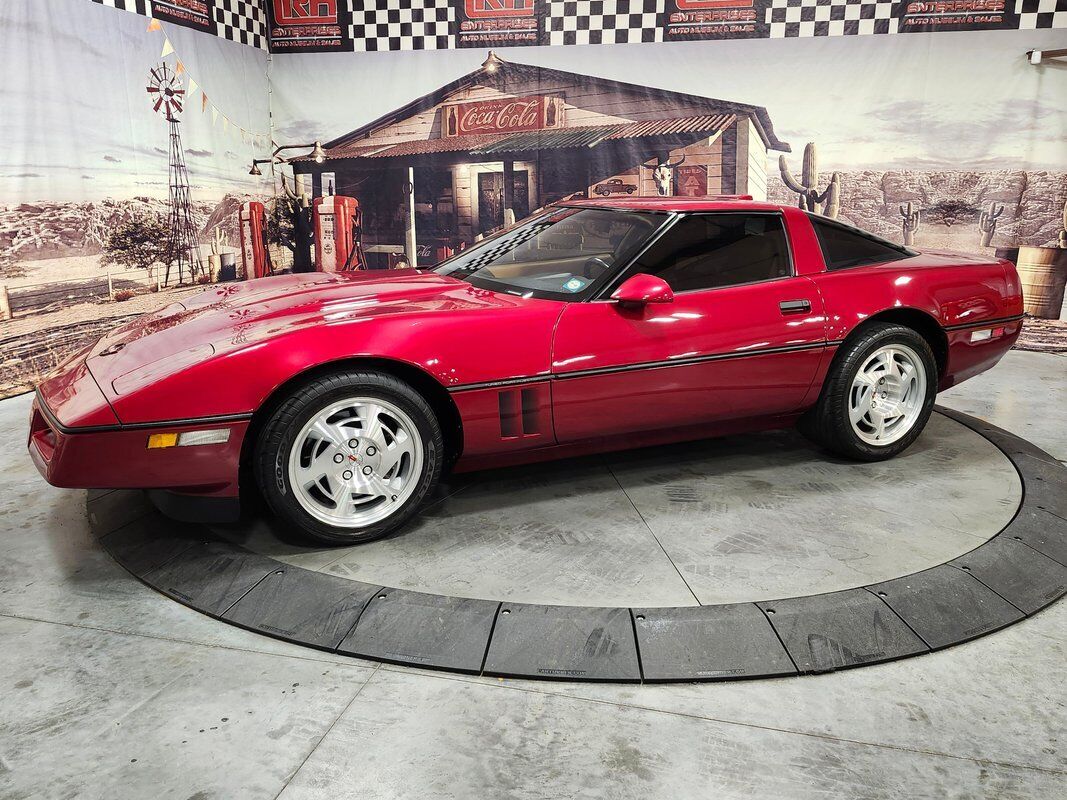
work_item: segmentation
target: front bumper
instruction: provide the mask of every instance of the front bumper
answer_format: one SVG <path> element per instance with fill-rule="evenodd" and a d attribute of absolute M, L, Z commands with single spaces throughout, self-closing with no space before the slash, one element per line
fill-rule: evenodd
<path fill-rule="evenodd" d="M 54 486 L 68 488 L 118 489 L 165 489 L 201 496 L 234 497 L 238 496 L 238 472 L 242 443 L 250 421 L 184 420 L 179 422 L 129 426 L 64 427 L 56 418 L 39 392 L 32 403 L 28 448 L 32 460 L 45 479 Z M 226 443 L 147 449 L 148 437 L 153 433 L 190 431 L 222 428 L 230 430 Z"/>

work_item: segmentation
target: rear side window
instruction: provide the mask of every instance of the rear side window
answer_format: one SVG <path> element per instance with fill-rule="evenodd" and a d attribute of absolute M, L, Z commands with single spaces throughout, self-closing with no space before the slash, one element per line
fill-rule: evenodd
<path fill-rule="evenodd" d="M 675 292 L 715 288 L 757 282 L 791 275 L 788 243 L 781 217 L 773 214 L 710 213 L 688 215 L 677 222 L 641 258 L 631 271 L 656 275 L 666 281 Z"/>
<path fill-rule="evenodd" d="M 817 236 L 828 271 L 889 262 L 904 259 L 917 254 L 913 251 L 850 226 L 818 216 L 808 215 Z"/>

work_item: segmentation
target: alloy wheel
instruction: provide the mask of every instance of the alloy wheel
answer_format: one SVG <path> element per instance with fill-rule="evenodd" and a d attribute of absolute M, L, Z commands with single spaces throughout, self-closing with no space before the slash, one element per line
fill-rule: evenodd
<path fill-rule="evenodd" d="M 424 465 L 423 444 L 417 428 L 409 416 L 394 404 L 381 398 L 354 397 L 335 402 L 311 417 L 293 440 L 288 459 L 288 478 L 295 497 L 303 509 L 321 522 L 341 528 L 364 528 L 386 518 L 402 507 L 417 487 Z"/>
<path fill-rule="evenodd" d="M 885 446 L 897 441 L 910 431 L 922 414 L 927 388 L 927 377 L 923 362 L 914 350 L 904 344 L 890 344 L 879 348 L 865 359 L 853 380 L 849 395 L 849 418 L 854 432 L 865 443 L 876 446 Z"/>

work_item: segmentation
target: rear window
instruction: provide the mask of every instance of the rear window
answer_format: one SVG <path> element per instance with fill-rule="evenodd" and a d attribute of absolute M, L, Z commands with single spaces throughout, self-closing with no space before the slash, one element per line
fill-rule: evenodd
<path fill-rule="evenodd" d="M 828 270 L 836 270 L 890 262 L 907 258 L 916 255 L 914 251 L 842 223 L 830 219 L 808 214 L 809 218 L 814 228 Z"/>

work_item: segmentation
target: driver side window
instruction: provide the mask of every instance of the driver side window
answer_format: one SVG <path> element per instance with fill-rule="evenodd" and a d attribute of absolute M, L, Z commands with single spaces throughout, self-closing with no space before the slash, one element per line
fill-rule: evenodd
<path fill-rule="evenodd" d="M 723 287 L 787 277 L 792 274 L 786 234 L 781 216 L 774 214 L 709 213 L 688 215 L 679 221 L 642 256 L 631 271 L 655 275 L 666 281 L 675 292 L 680 292 Z"/>

